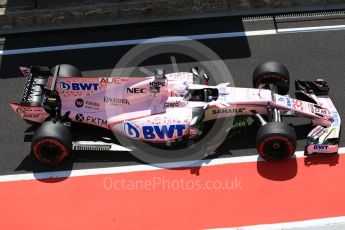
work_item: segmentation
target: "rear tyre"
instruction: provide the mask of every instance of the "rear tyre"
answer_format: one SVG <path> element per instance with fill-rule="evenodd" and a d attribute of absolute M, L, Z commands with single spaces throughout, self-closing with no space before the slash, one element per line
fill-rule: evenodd
<path fill-rule="evenodd" d="M 296 139 L 296 135 L 294 129 L 286 123 L 276 122 L 271 122 L 261 127 L 258 132 L 256 138 L 256 147 L 258 152 L 261 157 L 268 161 L 283 161 L 289 159 L 295 152 L 297 143 Z"/>
<path fill-rule="evenodd" d="M 254 88 L 258 88 L 264 84 L 267 89 L 269 84 L 273 84 L 275 85 L 277 89 L 277 93 L 281 95 L 285 95 L 288 94 L 289 90 L 290 79 L 288 70 L 285 66 L 279 63 L 275 62 L 266 62 L 257 66 L 253 73 L 253 86 Z"/>
<path fill-rule="evenodd" d="M 56 68 L 59 66 L 60 68 L 58 74 L 59 77 L 82 77 L 82 73 L 74 66 L 69 64 L 61 64 L 54 66 L 51 70 L 51 72 L 54 76 Z"/>
<path fill-rule="evenodd" d="M 49 165 L 57 164 L 63 161 L 69 154 L 72 148 L 72 139 L 70 130 L 60 122 L 46 121 L 42 125 L 34 134 L 32 141 L 32 149 L 35 156 L 38 160 L 46 164 L 51 164 Z"/>

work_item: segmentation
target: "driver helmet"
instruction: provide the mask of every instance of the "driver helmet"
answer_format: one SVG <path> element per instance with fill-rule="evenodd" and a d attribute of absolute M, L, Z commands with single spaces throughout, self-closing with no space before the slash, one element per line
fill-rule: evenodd
<path fill-rule="evenodd" d="M 175 85 L 172 87 L 172 91 L 171 92 L 173 97 L 182 97 L 184 98 L 187 94 L 188 96 L 188 85 L 185 81 L 184 83 L 179 83 Z"/>

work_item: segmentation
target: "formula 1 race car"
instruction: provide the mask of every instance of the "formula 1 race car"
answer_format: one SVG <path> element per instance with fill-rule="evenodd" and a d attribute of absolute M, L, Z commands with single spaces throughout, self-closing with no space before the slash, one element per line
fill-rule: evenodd
<path fill-rule="evenodd" d="M 184 142 L 198 139 L 203 131 L 203 124 L 213 120 L 229 117 L 251 117 L 261 126 L 257 133 L 256 148 L 260 156 L 269 161 L 281 161 L 290 158 L 296 150 L 296 135 L 292 126 L 281 121 L 283 116 L 296 116 L 310 118 L 315 127 L 308 135 L 305 148 L 305 154 L 320 153 L 337 153 L 339 143 L 340 117 L 328 94 L 329 89 L 325 80 L 307 81 L 295 80 L 296 98 L 292 98 L 288 95 L 290 80 L 289 73 L 284 65 L 274 62 L 266 62 L 258 66 L 253 73 L 253 88 L 245 88 L 229 87 L 227 82 L 213 86 L 208 85 L 209 77 L 205 74 L 199 74 L 197 67 L 188 72 L 181 72 L 166 74 L 163 69 L 157 69 L 154 76 L 141 78 L 135 77 L 83 77 L 78 68 L 65 64 L 58 65 L 51 69 L 44 67 L 19 68 L 27 78 L 21 102 L 11 104 L 12 109 L 30 124 L 41 124 L 32 137 L 32 150 L 37 159 L 48 164 L 60 163 L 72 150 L 93 149 L 111 150 L 116 143 L 102 142 L 97 144 L 73 139 L 72 126 L 82 123 L 91 126 L 95 126 L 111 131 L 112 135 L 118 135 L 154 144 Z"/>

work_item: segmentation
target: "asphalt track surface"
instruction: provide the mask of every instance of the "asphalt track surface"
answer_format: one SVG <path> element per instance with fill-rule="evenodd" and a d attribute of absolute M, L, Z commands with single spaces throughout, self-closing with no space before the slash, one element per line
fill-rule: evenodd
<path fill-rule="evenodd" d="M 77 66 L 85 75 L 94 76 L 109 76 L 112 70 L 120 58 L 134 46 L 122 46 L 37 53 L 0 56 L 0 151 L 0 175 L 21 173 L 76 169 L 83 169 L 127 165 L 144 164 L 126 152 L 78 152 L 59 166 L 48 167 L 36 161 L 30 153 L 30 140 L 33 130 L 11 110 L 8 104 L 13 101 L 17 101 L 21 96 L 24 80 L 18 70 L 19 66 L 45 65 L 50 66 L 61 63 L 68 63 Z M 292 82 L 296 79 L 313 80 L 319 78 L 327 79 L 331 90 L 330 94 L 341 116 L 345 114 L 344 100 L 345 50 L 345 31 L 341 30 L 331 31 L 290 33 L 260 36 L 208 39 L 201 42 L 212 49 L 226 64 L 232 75 L 235 85 L 239 87 L 251 87 L 251 80 L 252 72 L 259 63 L 270 60 L 281 62 L 289 69 Z M 275 22 L 271 19 L 259 20 L 228 19 L 224 21 L 211 21 L 183 23 L 174 23 L 140 26 L 91 28 L 86 30 L 56 31 L 40 33 L 31 33 L 6 36 L 4 42 L 0 42 L 0 49 L 9 50 L 26 48 L 121 40 L 151 38 L 163 36 L 183 36 L 190 35 L 265 30 L 316 26 L 339 25 L 345 24 L 345 18 L 324 20 L 296 20 L 288 22 Z M 256 127 L 250 127 L 247 131 L 223 143 L 214 157 L 226 157 L 256 155 L 255 142 Z M 188 71 L 191 67 L 203 64 L 182 55 L 174 54 L 166 54 L 148 60 L 141 65 L 152 72 L 158 67 L 164 67 L 168 72 L 172 72 L 171 56 L 175 56 L 179 71 Z M 309 122 L 303 119 L 293 119 L 298 139 L 298 150 L 303 150 L 305 138 L 310 129 Z M 144 76 L 142 72 L 135 70 L 137 75 Z M 344 138 L 342 138 L 340 146 L 344 146 Z M 293 87 L 291 86 L 291 94 L 293 97 Z M 341 135 L 344 137 L 344 128 Z"/>

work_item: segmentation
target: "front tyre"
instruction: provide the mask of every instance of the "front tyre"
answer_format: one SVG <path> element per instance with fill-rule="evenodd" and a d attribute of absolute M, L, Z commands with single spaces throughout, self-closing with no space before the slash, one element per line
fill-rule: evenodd
<path fill-rule="evenodd" d="M 32 141 L 32 149 L 34 154 L 37 159 L 43 163 L 52 165 L 57 164 L 63 161 L 69 154 L 72 148 L 72 139 L 70 130 L 66 126 L 59 122 L 47 121 L 42 124 L 42 125 L 34 134 Z"/>
<path fill-rule="evenodd" d="M 296 135 L 294 129 L 286 123 L 276 122 L 271 122 L 261 127 L 258 132 L 256 138 L 256 145 L 257 151 L 261 157 L 268 161 L 283 161 L 289 159 L 295 152 L 297 143 L 296 139 Z"/>
<path fill-rule="evenodd" d="M 288 94 L 289 90 L 290 78 L 289 73 L 286 67 L 283 65 L 279 63 L 275 62 L 266 62 L 261 64 L 256 67 L 253 73 L 253 87 L 255 88 L 259 88 L 263 86 L 265 87 L 263 88 L 268 88 L 269 84 L 273 84 L 276 88 L 277 89 L 277 93 L 281 95 L 285 95 Z"/>

